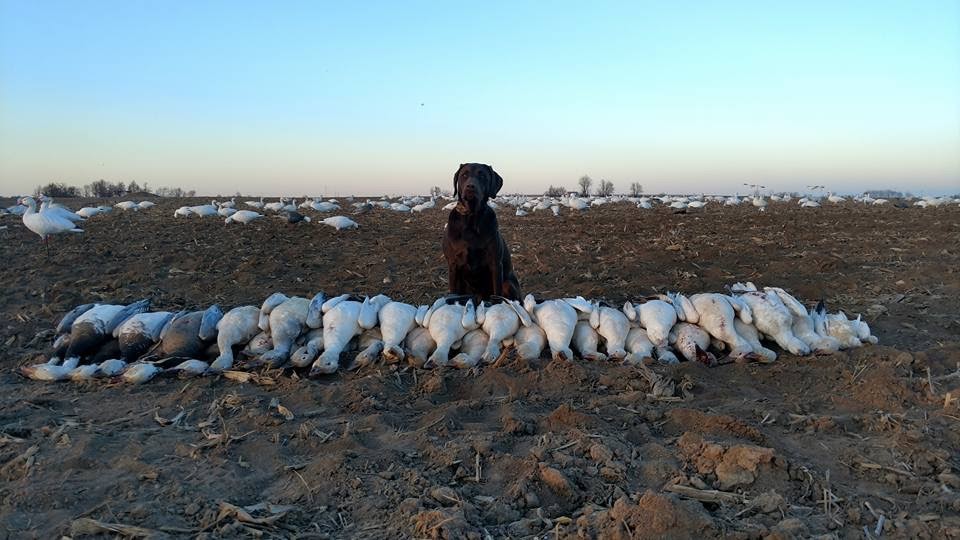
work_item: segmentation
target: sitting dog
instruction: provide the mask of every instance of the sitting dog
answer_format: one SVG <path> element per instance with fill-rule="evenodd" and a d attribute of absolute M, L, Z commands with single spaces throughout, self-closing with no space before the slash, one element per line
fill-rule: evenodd
<path fill-rule="evenodd" d="M 518 301 L 521 297 L 519 281 L 513 271 L 509 250 L 499 231 L 496 214 L 487 204 L 489 198 L 494 198 L 503 185 L 503 180 L 489 165 L 474 163 L 461 164 L 454 176 L 454 193 L 458 201 L 456 207 L 450 212 L 443 242 L 443 251 L 448 264 L 450 293 L 471 296 L 484 301 L 495 295 Z"/>

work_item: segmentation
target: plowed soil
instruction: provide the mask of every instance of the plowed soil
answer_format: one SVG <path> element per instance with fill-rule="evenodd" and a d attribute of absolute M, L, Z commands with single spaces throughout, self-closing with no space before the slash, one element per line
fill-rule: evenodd
<path fill-rule="evenodd" d="M 20 378 L 17 367 L 44 359 L 58 318 L 80 302 L 150 299 L 158 310 L 260 304 L 268 294 L 378 293 L 420 304 L 446 292 L 446 271 L 439 245 L 446 213 L 439 209 L 412 215 L 379 210 L 355 217 L 361 229 L 340 232 L 318 223 L 291 225 L 273 217 L 248 226 L 223 224 L 222 219 L 173 219 L 180 201 L 161 201 L 158 207 L 135 214 L 118 211 L 86 221 L 84 235 L 55 238 L 49 253 L 15 216 L 0 217 L 0 222 L 0 404 L 0 538 L 114 535 L 97 523 L 139 527 L 119 533 L 151 537 L 406 538 L 623 538 L 960 537 L 960 208 L 873 208 L 848 203 L 810 210 L 773 202 L 768 209 L 712 207 L 685 215 L 616 203 L 556 217 L 546 211 L 519 218 L 502 208 L 499 219 L 524 291 L 543 297 L 580 295 L 621 302 L 659 290 L 718 291 L 738 280 L 785 287 L 801 299 L 865 316 L 881 344 L 819 357 L 782 356 L 775 364 L 654 366 L 649 371 L 605 363 L 511 361 L 476 371 L 432 370 L 376 366 L 312 381 L 274 371 L 248 385 L 220 378 L 154 380 L 146 385 L 41 383 Z M 656 379 L 675 391 L 653 392 Z M 247 512 L 236 508 L 268 502 Z"/>

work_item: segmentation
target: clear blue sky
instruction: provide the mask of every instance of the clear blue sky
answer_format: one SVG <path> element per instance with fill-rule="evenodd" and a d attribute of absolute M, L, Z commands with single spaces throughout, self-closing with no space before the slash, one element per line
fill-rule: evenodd
<path fill-rule="evenodd" d="M 0 193 L 28 192 L 37 184 L 57 180 L 79 185 L 100 178 L 197 189 L 201 193 L 310 194 L 424 193 L 432 184 L 447 187 L 459 162 L 490 162 L 507 181 L 503 192 L 542 192 L 549 183 L 573 188 L 582 173 L 611 180 L 621 192 L 637 180 L 650 192 L 744 192 L 742 182 L 759 182 L 779 191 L 822 183 L 840 193 L 885 186 L 930 193 L 960 191 L 960 1 L 852 1 L 502 2 L 246 2 L 0 0 Z"/>

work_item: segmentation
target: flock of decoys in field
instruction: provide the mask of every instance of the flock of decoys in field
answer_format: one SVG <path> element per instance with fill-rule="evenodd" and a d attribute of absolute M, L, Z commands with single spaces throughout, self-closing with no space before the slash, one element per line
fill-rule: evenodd
<path fill-rule="evenodd" d="M 249 224 L 265 218 L 269 213 L 290 223 L 309 223 L 315 220 L 338 230 L 359 228 L 359 223 L 344 215 L 334 215 L 320 219 L 307 213 L 331 214 L 343 211 L 359 216 L 375 209 L 405 213 L 417 213 L 435 209 L 451 210 L 457 201 L 448 197 L 406 197 L 357 200 L 348 196 L 343 203 L 336 199 L 308 198 L 300 202 L 282 197 L 275 201 L 249 200 L 239 204 L 234 197 L 228 201 L 212 201 L 206 204 L 179 207 L 174 212 L 175 218 L 221 218 L 228 224 Z M 811 195 L 795 199 L 789 195 L 722 196 L 690 195 L 631 196 L 579 196 L 572 194 L 560 197 L 511 195 L 503 195 L 487 203 L 496 208 L 505 206 L 513 209 L 515 216 L 522 217 L 538 211 L 549 211 L 558 217 L 564 212 L 581 212 L 601 205 L 618 203 L 634 205 L 639 209 L 668 208 L 675 212 L 695 211 L 711 206 L 723 207 L 752 206 L 763 212 L 771 203 L 786 204 L 794 202 L 804 208 L 817 208 L 824 204 L 840 204 L 849 201 L 856 204 L 880 206 L 890 204 L 891 200 L 866 196 L 846 198 L 831 193 L 825 196 Z M 136 211 L 149 209 L 157 205 L 150 201 L 123 201 L 110 206 L 88 206 L 75 211 L 53 202 L 52 198 L 40 196 L 40 208 L 32 197 L 23 197 L 16 205 L 0 210 L 0 214 L 13 214 L 21 216 L 25 226 L 46 241 L 51 235 L 83 232 L 79 224 L 88 218 L 109 213 L 115 208 L 125 211 Z M 909 204 L 919 207 L 937 207 L 960 203 L 960 199 L 948 197 L 925 197 L 908 200 Z M 903 206 L 908 203 L 898 200 L 897 205 Z"/>
<path fill-rule="evenodd" d="M 323 292 L 309 298 L 273 293 L 259 306 L 239 306 L 224 312 L 216 305 L 198 311 L 151 311 L 148 300 L 128 304 L 86 304 L 75 307 L 58 324 L 52 353 L 46 362 L 19 368 L 27 378 L 44 381 L 109 379 L 141 384 L 161 374 L 186 376 L 235 375 L 265 368 L 281 368 L 316 377 L 337 373 L 347 352 L 357 352 L 346 368 L 356 369 L 382 361 L 424 367 L 476 368 L 512 357 L 528 361 L 540 358 L 545 349 L 554 360 L 628 363 L 693 361 L 708 364 L 751 361 L 772 362 L 778 357 L 775 347 L 794 355 L 825 354 L 877 342 L 865 321 L 848 318 L 844 312 L 828 313 L 822 302 L 810 309 L 782 288 L 766 287 L 761 290 L 750 283 L 737 283 L 725 292 L 687 295 L 672 293 L 650 296 L 618 308 L 579 297 L 538 301 L 530 294 L 522 302 L 500 298 L 478 303 L 462 297 L 443 297 L 428 305 L 412 305 L 381 295 L 361 298 L 347 294 L 328 298 Z"/>

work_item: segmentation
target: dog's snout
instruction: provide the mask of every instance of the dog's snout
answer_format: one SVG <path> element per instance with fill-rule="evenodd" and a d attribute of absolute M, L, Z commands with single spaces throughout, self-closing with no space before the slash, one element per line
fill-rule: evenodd
<path fill-rule="evenodd" d="M 466 180 L 464 184 L 464 192 L 474 192 L 479 188 L 478 183 L 475 179 L 471 177 Z"/>

